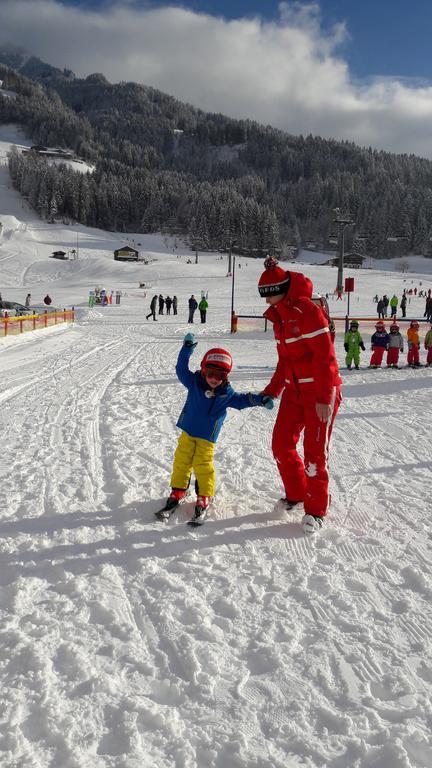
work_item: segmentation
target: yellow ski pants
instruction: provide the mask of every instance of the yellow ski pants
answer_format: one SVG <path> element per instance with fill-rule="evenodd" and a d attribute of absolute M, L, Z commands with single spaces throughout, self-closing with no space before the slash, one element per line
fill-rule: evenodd
<path fill-rule="evenodd" d="M 205 439 L 197 438 L 192 437 L 183 431 L 179 437 L 178 444 L 174 457 L 171 484 L 172 488 L 186 489 L 188 487 L 192 470 L 193 470 L 198 483 L 200 495 L 207 496 L 215 496 L 216 478 L 213 462 L 215 444 Z"/>

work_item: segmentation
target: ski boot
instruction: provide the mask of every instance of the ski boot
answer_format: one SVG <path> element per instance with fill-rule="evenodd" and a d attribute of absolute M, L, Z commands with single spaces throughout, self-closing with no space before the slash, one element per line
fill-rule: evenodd
<path fill-rule="evenodd" d="M 199 495 L 195 506 L 195 510 L 194 514 L 192 518 L 188 523 L 189 525 L 194 526 L 202 525 L 205 521 L 207 517 L 212 497 L 208 496 L 203 496 Z"/>
<path fill-rule="evenodd" d="M 166 502 L 164 507 L 156 512 L 155 511 L 155 516 L 162 521 L 167 521 L 171 516 L 177 508 L 181 502 L 185 499 L 186 494 L 186 490 L 182 489 L 172 489 L 171 493 Z"/>
<path fill-rule="evenodd" d="M 295 506 L 303 503 L 303 500 L 291 500 L 285 497 L 284 497 L 279 500 L 279 502 L 283 507 L 284 509 L 288 511 L 295 507 Z"/>
<path fill-rule="evenodd" d="M 304 534 L 307 535 L 313 534 L 321 529 L 323 522 L 323 517 L 310 514 L 305 514 L 302 520 L 302 526 Z"/>

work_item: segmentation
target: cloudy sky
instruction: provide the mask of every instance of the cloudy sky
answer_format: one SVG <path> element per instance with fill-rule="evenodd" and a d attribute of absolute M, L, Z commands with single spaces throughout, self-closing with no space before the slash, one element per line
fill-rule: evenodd
<path fill-rule="evenodd" d="M 79 77 L 101 71 L 110 81 L 129 80 L 151 85 L 207 111 L 218 111 L 234 117 L 249 118 L 292 132 L 353 140 L 358 144 L 432 157 L 432 64 L 431 49 L 432 0 L 322 0 L 318 2 L 278 2 L 269 0 L 186 0 L 182 4 L 127 0 L 0 0 L 0 42 L 11 42 L 24 47 L 53 65 L 71 68 Z"/>

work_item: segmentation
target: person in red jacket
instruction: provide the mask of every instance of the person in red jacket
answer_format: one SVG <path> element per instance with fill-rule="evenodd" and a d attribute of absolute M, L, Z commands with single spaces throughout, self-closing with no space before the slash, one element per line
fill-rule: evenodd
<path fill-rule="evenodd" d="M 313 288 L 310 280 L 301 273 L 286 271 L 279 266 L 277 260 L 270 257 L 264 262 L 265 270 L 259 280 L 259 292 L 269 306 L 264 315 L 273 325 L 278 351 L 278 361 L 276 371 L 262 394 L 276 398 L 283 392 L 273 435 L 272 450 L 284 485 L 286 506 L 289 510 L 297 504 L 304 504 L 303 530 L 307 535 L 320 529 L 329 505 L 328 448 L 334 420 L 341 401 L 339 370 L 327 320 L 322 309 L 311 300 Z M 298 453 L 297 444 L 303 431 L 304 461 Z"/>

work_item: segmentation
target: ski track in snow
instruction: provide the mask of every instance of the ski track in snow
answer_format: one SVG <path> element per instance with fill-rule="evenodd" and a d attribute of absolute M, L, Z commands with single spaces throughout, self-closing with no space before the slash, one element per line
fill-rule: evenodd
<path fill-rule="evenodd" d="M 76 326 L 55 334 L 30 334 L 16 345 L 1 346 L 0 415 L 4 446 L 0 461 L 0 614 L 1 717 L 0 765 L 9 768 L 389 768 L 429 768 L 432 764 L 431 557 L 430 486 L 430 370 L 344 372 L 344 401 L 336 421 L 331 454 L 333 507 L 320 535 L 305 539 L 299 525 L 303 510 L 282 511 L 277 503 L 282 488 L 271 455 L 271 432 L 276 413 L 258 409 L 229 413 L 216 448 L 218 492 L 210 518 L 200 530 L 185 526 L 193 510 L 193 493 L 166 525 L 155 522 L 154 513 L 167 494 L 177 431 L 175 424 L 186 394 L 175 377 L 175 361 L 186 326 L 184 315 L 145 322 L 148 298 L 124 297 L 120 308 L 80 309 Z M 234 385 L 239 391 L 260 391 L 270 378 L 276 354 L 270 334 L 228 336 L 226 322 L 231 286 L 209 255 L 182 291 L 182 304 L 213 275 L 208 325 L 194 327 L 200 343 L 192 360 L 197 367 L 208 346 L 226 344 L 235 356 Z M 28 230 L 18 230 L 9 250 L 0 249 L 0 274 L 7 268 L 8 285 L 28 285 L 33 294 L 42 277 L 43 233 L 36 249 Z M 81 240 L 89 255 L 82 285 L 56 279 L 71 304 L 97 280 L 103 262 L 98 250 L 92 278 L 91 236 L 82 227 Z M 244 303 L 252 293 L 260 265 L 248 263 L 237 289 Z M 173 291 L 167 270 L 157 266 L 154 293 Z M 376 285 L 376 273 L 365 276 L 364 300 L 367 307 Z M 188 276 L 190 268 L 173 260 L 172 269 Z M 313 279 L 328 273 L 311 269 Z"/>

